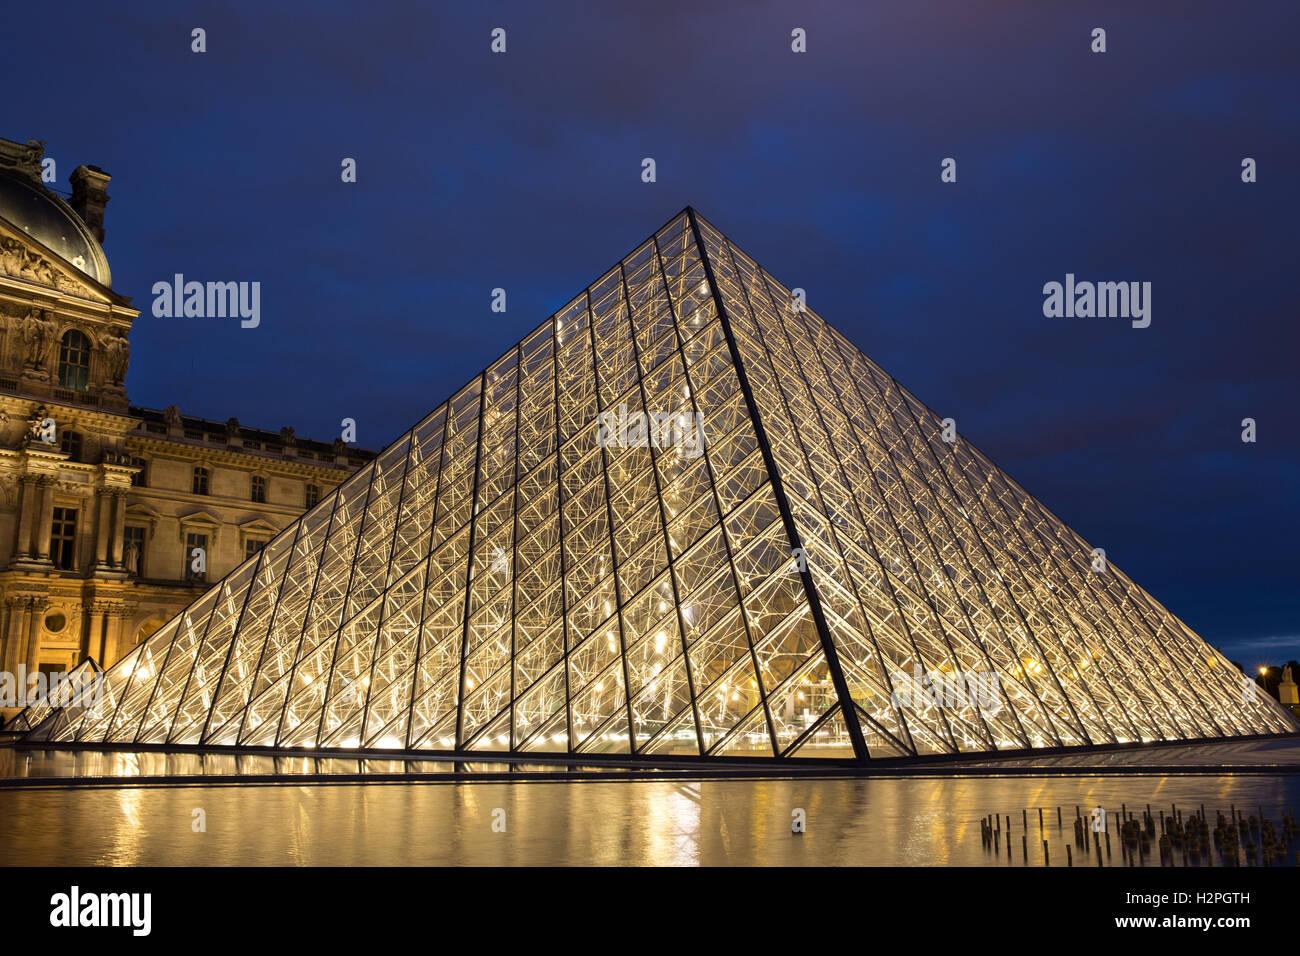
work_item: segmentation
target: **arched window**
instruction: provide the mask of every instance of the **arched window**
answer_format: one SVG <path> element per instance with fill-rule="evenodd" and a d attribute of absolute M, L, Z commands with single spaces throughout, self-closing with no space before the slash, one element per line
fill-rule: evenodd
<path fill-rule="evenodd" d="M 61 387 L 84 391 L 89 387 L 90 343 L 86 336 L 79 330 L 71 329 L 64 334 L 61 341 L 58 371 L 58 379 Z"/>

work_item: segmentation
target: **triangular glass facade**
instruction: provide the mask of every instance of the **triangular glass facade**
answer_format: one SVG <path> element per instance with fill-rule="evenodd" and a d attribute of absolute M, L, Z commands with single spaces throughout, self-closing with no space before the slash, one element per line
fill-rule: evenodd
<path fill-rule="evenodd" d="M 879 758 L 1225 737 L 1295 731 L 1296 721 L 1113 565 L 1094 571 L 1092 548 L 965 441 L 945 442 L 941 420 L 696 214 L 687 210 L 108 672 L 97 706 L 44 716 L 32 737 L 64 742 L 438 752 L 668 761 L 683 758 Z"/>

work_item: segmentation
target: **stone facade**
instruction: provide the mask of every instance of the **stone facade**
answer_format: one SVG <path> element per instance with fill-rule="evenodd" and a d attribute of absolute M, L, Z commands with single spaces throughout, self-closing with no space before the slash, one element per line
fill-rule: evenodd
<path fill-rule="evenodd" d="M 91 166 L 73 172 L 73 204 L 65 203 L 40 183 L 41 143 L 19 144 L 0 140 L 0 667 L 9 672 L 68 671 L 88 656 L 105 667 L 137 645 L 374 455 L 346 445 L 298 438 L 289 427 L 273 432 L 185 416 L 174 406 L 161 410 L 130 406 L 125 388 L 131 326 L 139 311 L 113 289 L 101 247 L 108 175 Z M 196 548 L 201 549 L 205 569 L 196 574 Z"/>

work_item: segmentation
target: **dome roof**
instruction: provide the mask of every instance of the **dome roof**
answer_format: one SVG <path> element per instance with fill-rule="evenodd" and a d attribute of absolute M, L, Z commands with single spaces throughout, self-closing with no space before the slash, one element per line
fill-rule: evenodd
<path fill-rule="evenodd" d="M 9 171 L 0 171 L 0 216 L 52 250 L 68 263 L 106 287 L 111 287 L 111 275 L 105 255 L 95 238 L 69 205 L 52 193 Z"/>

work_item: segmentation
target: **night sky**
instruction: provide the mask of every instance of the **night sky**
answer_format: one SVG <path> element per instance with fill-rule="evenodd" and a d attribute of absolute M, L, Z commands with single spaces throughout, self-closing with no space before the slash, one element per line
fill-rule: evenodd
<path fill-rule="evenodd" d="M 175 3 L 21 5 L 6 11 L 4 138 L 45 140 L 63 191 L 76 164 L 97 164 L 113 176 L 105 222 L 115 289 L 139 307 L 127 384 L 131 402 L 331 440 L 344 416 L 357 419 L 359 445 L 381 448 L 540 323 L 686 204 L 692 205 L 887 370 L 1204 637 L 1249 668 L 1300 656 L 1297 538 L 1297 220 L 1300 168 L 1297 4 L 960 2 L 544 3 L 218 5 Z M 242 330 L 237 319 L 154 319 L 151 286 L 179 271 L 191 279 L 261 281 L 262 325 Z M 1152 325 L 1140 330 L 1121 318 L 1044 318 L 1042 286 L 1069 273 L 1083 280 L 1152 282 Z M 341 183 L 342 158 L 358 160 L 358 183 Z M 957 183 L 940 183 L 942 158 L 957 159 Z M 489 311 L 492 288 L 507 289 L 508 312 Z M 489 52 L 492 28 L 507 30 L 507 53 Z M 1258 160 L 1258 183 L 1241 182 L 1242 158 Z M 1107 53 L 1090 52 L 1092 28 L 1107 29 Z M 1257 419 L 1258 443 L 1241 442 L 1242 418 Z M 807 30 L 807 54 L 791 52 L 792 28 Z M 207 30 L 207 53 L 191 53 L 192 28 Z M 641 183 L 642 158 L 656 159 L 658 182 Z"/>

